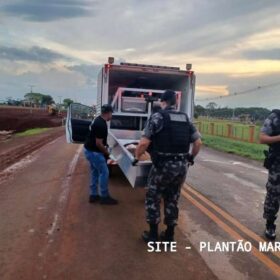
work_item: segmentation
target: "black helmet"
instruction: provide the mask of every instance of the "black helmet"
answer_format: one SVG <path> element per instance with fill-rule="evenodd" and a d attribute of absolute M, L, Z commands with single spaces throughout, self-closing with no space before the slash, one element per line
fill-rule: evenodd
<path fill-rule="evenodd" d="M 113 112 L 113 109 L 111 105 L 109 104 L 104 104 L 103 106 L 102 104 L 101 111 L 102 113 L 106 113 Z"/>
<path fill-rule="evenodd" d="M 176 93 L 172 90 L 165 90 L 165 92 L 163 93 L 161 97 L 161 101 L 164 101 L 170 104 L 171 105 L 175 105 L 176 103 Z"/>

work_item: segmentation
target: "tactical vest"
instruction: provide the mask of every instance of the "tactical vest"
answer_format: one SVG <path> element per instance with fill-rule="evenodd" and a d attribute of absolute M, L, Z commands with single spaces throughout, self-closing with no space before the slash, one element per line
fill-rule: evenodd
<path fill-rule="evenodd" d="M 160 110 L 159 112 L 163 117 L 163 128 L 159 132 L 152 136 L 152 145 L 150 148 L 150 150 L 153 162 L 159 159 L 164 160 L 165 156 L 171 157 L 180 154 L 185 154 L 185 155 L 189 152 L 190 144 L 190 122 L 187 115 L 185 113 L 168 110 Z"/>
<path fill-rule="evenodd" d="M 272 127 L 273 133 L 272 131 L 272 136 L 276 136 L 280 135 L 280 110 L 273 110 L 272 112 L 276 114 L 278 119 L 277 125 L 273 124 L 272 123 Z M 275 154 L 280 155 L 280 142 L 272 144 L 270 146 L 270 152 Z"/>

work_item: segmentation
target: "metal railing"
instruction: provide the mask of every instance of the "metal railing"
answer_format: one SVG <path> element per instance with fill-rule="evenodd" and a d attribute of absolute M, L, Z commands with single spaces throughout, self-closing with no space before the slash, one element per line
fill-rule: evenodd
<path fill-rule="evenodd" d="M 254 143 L 259 143 L 259 140 L 260 126 L 253 125 L 237 123 L 218 122 L 212 121 L 214 122 L 208 121 L 197 121 L 194 123 L 199 131 L 203 134 L 223 137 L 245 142 Z"/>

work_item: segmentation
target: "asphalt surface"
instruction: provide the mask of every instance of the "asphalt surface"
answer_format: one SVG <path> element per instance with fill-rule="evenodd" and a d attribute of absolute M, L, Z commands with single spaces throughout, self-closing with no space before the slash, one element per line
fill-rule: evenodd
<path fill-rule="evenodd" d="M 146 226 L 144 219 L 144 189 L 135 190 L 130 187 L 124 176 L 115 169 L 110 184 L 111 194 L 120 200 L 120 204 L 116 206 L 109 206 L 93 205 L 88 203 L 88 185 L 89 181 L 87 163 L 83 156 L 81 146 L 66 144 L 63 137 L 47 145 L 7 171 L 8 176 L 4 176 L 0 186 L 0 214 L 1 218 L 0 239 L 0 279 L 124 279 L 217 279 L 205 263 L 196 250 L 187 251 L 184 247 L 186 240 L 185 235 L 179 230 L 177 236 L 179 250 L 175 253 L 168 252 L 162 253 L 147 253 L 147 247 L 139 237 Z"/>
<path fill-rule="evenodd" d="M 211 252 L 211 250 L 200 250 L 201 242 L 220 243 L 242 239 L 250 241 L 255 249 L 262 238 L 264 223 L 262 216 L 262 207 L 265 191 L 266 171 L 258 163 L 207 149 L 203 149 L 194 167 L 190 168 L 186 184 L 183 189 L 180 204 L 181 209 L 179 223 L 176 233 L 177 252 L 147 252 L 147 247 L 140 238 L 140 234 L 146 227 L 144 219 L 144 189 L 132 189 L 125 178 L 118 169 L 114 168 L 110 184 L 111 194 L 121 202 L 116 206 L 105 206 L 88 203 L 88 188 L 89 180 L 87 163 L 83 156 L 81 146 L 66 144 L 64 138 L 60 137 L 1 173 L 0 188 L 0 279 L 159 279 L 279 279 L 279 253 L 264 253 L 254 249 L 248 252 Z"/>
<path fill-rule="evenodd" d="M 240 240 L 248 241 L 256 248 L 255 252 L 219 252 L 219 250 L 215 252 L 203 251 L 201 255 L 208 265 L 219 279 L 279 279 L 280 272 L 279 269 L 279 252 L 259 252 L 259 242 L 267 242 L 264 236 L 263 204 L 266 191 L 265 186 L 267 179 L 267 170 L 262 167 L 262 163 L 246 159 L 235 155 L 227 154 L 206 148 L 203 148 L 197 159 L 195 165 L 189 169 L 187 180 L 183 190 L 187 190 L 184 197 L 188 199 L 181 199 L 181 222 L 180 227 L 195 248 L 199 248 L 200 242 L 203 241 L 213 244 L 224 242 L 230 242 Z M 191 198 L 202 205 L 202 206 L 191 204 Z M 279 242 L 279 238 L 280 234 L 278 229 L 278 237 L 275 242 Z M 203 211 L 203 205 L 207 209 Z M 211 213 L 206 213 L 209 209 Z"/>

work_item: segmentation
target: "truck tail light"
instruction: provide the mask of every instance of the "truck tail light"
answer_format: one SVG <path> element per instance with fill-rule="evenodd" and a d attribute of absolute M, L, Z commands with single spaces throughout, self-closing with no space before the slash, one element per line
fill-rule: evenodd
<path fill-rule="evenodd" d="M 111 67 L 111 65 L 109 64 L 105 64 L 105 73 L 107 74 L 109 70 Z"/>

